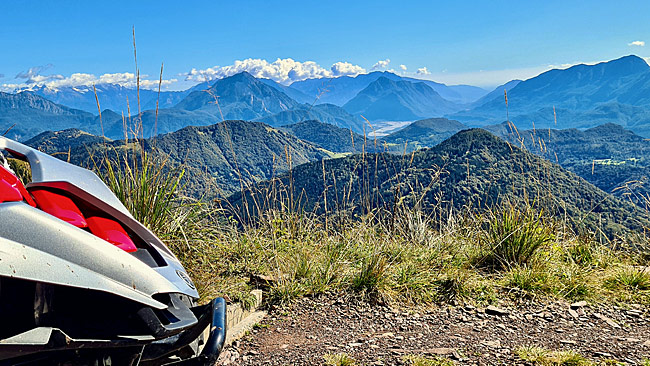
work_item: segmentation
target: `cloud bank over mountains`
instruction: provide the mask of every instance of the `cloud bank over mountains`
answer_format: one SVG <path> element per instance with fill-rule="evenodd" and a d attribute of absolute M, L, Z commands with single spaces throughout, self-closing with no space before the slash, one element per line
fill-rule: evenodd
<path fill-rule="evenodd" d="M 290 58 L 282 59 L 277 59 L 273 62 L 268 62 L 267 60 L 250 58 L 245 60 L 236 60 L 233 65 L 223 66 L 216 66 L 200 70 L 194 68 L 185 75 L 185 80 L 201 82 L 208 80 L 218 79 L 230 76 L 245 71 L 257 78 L 264 78 L 273 80 L 286 85 L 293 82 L 313 78 L 327 78 L 345 76 L 354 76 L 368 72 L 363 67 L 346 62 L 339 62 L 335 63 L 328 69 L 325 68 L 312 61 L 300 62 Z"/>
<path fill-rule="evenodd" d="M 224 78 L 245 71 L 257 78 L 265 78 L 286 85 L 307 79 L 320 78 L 334 78 L 344 76 L 355 76 L 375 71 L 387 71 L 400 75 L 436 81 L 450 85 L 465 84 L 488 88 L 516 79 L 527 79 L 554 68 L 564 69 L 580 63 L 576 62 L 558 65 L 540 65 L 526 68 L 495 70 L 483 70 L 468 72 L 431 71 L 426 66 L 409 69 L 407 65 L 399 64 L 395 69 L 391 67 L 391 58 L 377 61 L 368 68 L 345 61 L 339 61 L 326 68 L 313 61 L 297 61 L 291 58 L 277 59 L 272 62 L 262 59 L 237 60 L 231 65 L 210 67 L 203 69 L 193 68 L 188 72 L 179 73 L 172 78 L 162 80 L 162 90 L 184 90 L 197 83 Z M 41 66 L 34 66 L 18 74 L 12 79 L 7 75 L 0 74 L 0 79 L 4 77 L 7 83 L 0 83 L 0 91 L 11 92 L 30 89 L 39 86 L 43 86 L 53 89 L 68 87 L 91 91 L 93 85 L 106 84 L 114 84 L 130 88 L 136 87 L 136 76 L 129 72 L 103 74 L 98 76 L 90 73 L 74 73 L 68 76 L 47 72 L 55 66 L 51 64 Z M 140 84 L 141 89 L 157 90 L 159 81 L 157 77 L 151 78 L 141 73 Z M 635 41 L 640 46 L 643 41 Z M 600 61 L 582 63 L 593 64 Z M 650 58 L 643 58 L 650 63 Z"/>
<path fill-rule="evenodd" d="M 108 73 L 98 76 L 87 73 L 74 73 L 69 76 L 65 76 L 58 74 L 43 74 L 54 65 L 49 64 L 42 66 L 34 66 L 25 71 L 18 73 L 14 79 L 18 82 L 12 83 L 7 83 L 0 85 L 0 91 L 6 91 L 10 92 L 27 89 L 38 86 L 45 86 L 52 89 L 56 89 L 65 87 L 82 88 L 92 88 L 93 85 L 106 84 L 114 84 L 131 88 L 136 87 L 137 83 L 135 74 L 127 72 L 121 73 Z M 147 79 L 148 75 L 140 75 L 140 87 L 144 89 L 157 89 L 160 81 Z M 161 83 L 163 87 L 169 86 L 178 81 L 178 79 L 163 79 Z"/>
<path fill-rule="evenodd" d="M 407 72 L 407 65 L 400 65 L 399 70 L 389 69 L 390 59 L 381 60 L 375 63 L 370 69 L 345 61 L 339 61 L 326 68 L 313 61 L 297 61 L 291 58 L 277 59 L 272 62 L 262 59 L 249 58 L 244 60 L 236 60 L 232 65 L 208 67 L 204 69 L 192 68 L 188 73 L 181 73 L 172 78 L 162 80 L 162 87 L 166 90 L 172 90 L 179 87 L 183 88 L 190 84 L 221 79 L 245 71 L 257 78 L 267 78 L 282 84 L 288 85 L 296 81 L 317 78 L 334 78 L 344 76 L 355 76 L 377 70 L 393 72 L 404 76 L 427 75 L 421 72 L 427 68 L 421 68 L 416 72 Z M 55 66 L 48 64 L 41 66 L 34 66 L 17 74 L 13 80 L 6 83 L 0 84 L 0 91 L 13 92 L 43 86 L 53 89 L 68 87 L 87 89 L 91 89 L 93 85 L 106 84 L 114 84 L 131 88 L 136 86 L 136 78 L 134 73 L 127 72 L 119 73 L 108 73 L 97 76 L 89 73 L 74 73 L 68 76 L 47 72 Z M 158 78 L 149 79 L 147 75 L 140 75 L 140 88 L 156 90 L 159 82 Z"/>

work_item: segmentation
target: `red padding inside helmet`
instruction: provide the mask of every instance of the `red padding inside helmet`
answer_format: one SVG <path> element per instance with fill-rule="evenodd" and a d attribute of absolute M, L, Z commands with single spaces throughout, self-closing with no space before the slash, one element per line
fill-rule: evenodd
<path fill-rule="evenodd" d="M 43 211 L 50 214 L 77 227 L 82 228 L 88 227 L 88 223 L 78 208 L 71 199 L 63 195 L 43 189 L 31 189 L 31 192 L 36 200 L 39 208 Z"/>
<path fill-rule="evenodd" d="M 94 216 L 86 218 L 88 225 L 88 227 L 93 234 L 98 237 L 113 244 L 127 252 L 134 252 L 138 250 L 134 243 L 120 224 L 112 219 Z"/>
<path fill-rule="evenodd" d="M 0 203 L 5 202 L 19 202 L 23 200 L 23 198 L 18 189 L 13 186 L 5 180 L 0 178 Z"/>
<path fill-rule="evenodd" d="M 35 202 L 25 188 L 21 181 L 12 173 L 2 166 L 0 166 L 0 181 L 5 184 L 0 185 L 0 202 L 26 201 L 30 206 L 36 207 Z M 20 197 L 16 197 L 16 191 Z"/>

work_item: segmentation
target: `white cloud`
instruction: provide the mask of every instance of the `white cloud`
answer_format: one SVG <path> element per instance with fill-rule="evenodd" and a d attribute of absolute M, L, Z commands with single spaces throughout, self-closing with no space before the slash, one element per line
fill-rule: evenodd
<path fill-rule="evenodd" d="M 332 75 L 333 77 L 344 76 L 354 76 L 368 72 L 365 69 L 357 65 L 354 65 L 348 62 L 338 62 L 333 64 L 331 68 Z"/>
<path fill-rule="evenodd" d="M 192 81 L 203 81 L 223 78 L 237 74 L 245 71 L 257 78 L 267 78 L 283 84 L 289 84 L 293 82 L 313 78 L 335 77 L 347 75 L 354 76 L 367 71 L 364 68 L 347 62 L 338 62 L 332 65 L 329 70 L 312 61 L 300 62 L 287 57 L 286 59 L 278 59 L 273 62 L 261 59 L 256 59 L 236 60 L 233 65 L 223 66 L 215 66 L 207 69 L 199 70 L 194 68 L 185 75 L 185 80 Z"/>
<path fill-rule="evenodd" d="M 25 72 L 17 74 L 17 79 L 25 79 L 22 83 L 2 84 L 0 90 L 12 91 L 28 89 L 37 86 L 45 86 L 52 89 L 56 89 L 66 87 L 90 87 L 94 84 L 116 84 L 125 87 L 135 87 L 137 83 L 134 73 L 108 73 L 98 76 L 86 73 L 74 73 L 67 77 L 58 74 L 46 75 L 39 75 L 44 69 L 41 67 L 34 67 Z M 147 75 L 141 75 L 140 82 L 140 87 L 144 89 L 157 89 L 160 80 L 150 80 L 146 79 Z M 164 79 L 161 86 L 168 86 L 176 82 L 178 79 Z"/>
<path fill-rule="evenodd" d="M 416 74 L 419 75 L 429 75 L 431 74 L 427 68 L 425 67 L 421 67 L 423 68 L 418 68 Z"/>
<path fill-rule="evenodd" d="M 400 65 L 399 66 L 402 71 L 407 71 L 407 67 L 403 64 L 402 64 Z"/>
<path fill-rule="evenodd" d="M 387 57 L 387 59 L 379 61 L 372 66 L 371 70 L 377 70 L 389 68 L 388 67 L 391 61 Z"/>
<path fill-rule="evenodd" d="M 645 46 L 645 42 L 643 41 L 634 41 L 630 43 L 628 43 L 628 46 L 637 46 L 641 47 Z"/>

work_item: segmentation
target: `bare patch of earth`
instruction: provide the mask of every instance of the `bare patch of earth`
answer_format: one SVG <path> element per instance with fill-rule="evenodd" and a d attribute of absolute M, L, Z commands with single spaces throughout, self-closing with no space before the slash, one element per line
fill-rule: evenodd
<path fill-rule="evenodd" d="M 220 365 L 324 365 L 324 355 L 344 353 L 355 359 L 359 365 L 403 365 L 405 355 L 444 356 L 462 365 L 527 365 L 515 353 L 521 346 L 536 346 L 551 350 L 573 350 L 594 361 L 615 360 L 628 365 L 640 364 L 644 358 L 650 358 L 650 315 L 647 307 L 639 305 L 620 307 L 611 305 L 573 304 L 562 302 L 543 303 L 532 301 L 486 308 L 477 308 L 473 306 L 441 306 L 426 310 L 400 310 L 335 296 L 300 299 L 288 309 L 272 310 L 267 318 L 248 335 L 225 350 L 220 359 Z"/>

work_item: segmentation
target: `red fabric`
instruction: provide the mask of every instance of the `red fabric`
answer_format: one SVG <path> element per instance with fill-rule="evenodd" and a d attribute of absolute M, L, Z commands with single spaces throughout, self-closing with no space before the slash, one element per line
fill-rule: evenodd
<path fill-rule="evenodd" d="M 127 252 L 132 252 L 137 251 L 137 248 L 122 226 L 117 222 L 111 219 L 96 216 L 86 218 L 90 231 L 96 236 L 117 246 Z"/>

